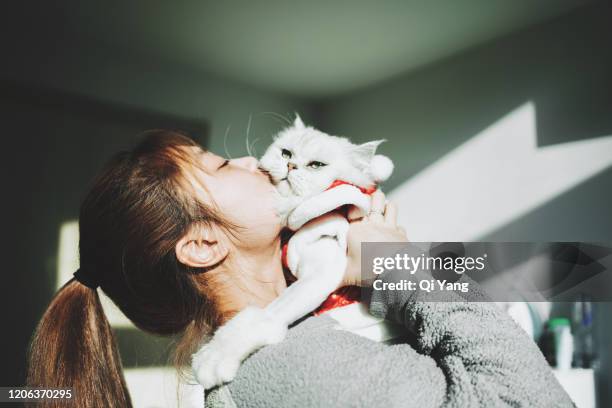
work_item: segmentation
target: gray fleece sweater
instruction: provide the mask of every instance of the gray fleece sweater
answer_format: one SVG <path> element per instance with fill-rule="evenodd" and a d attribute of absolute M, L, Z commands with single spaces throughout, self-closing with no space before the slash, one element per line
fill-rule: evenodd
<path fill-rule="evenodd" d="M 243 364 L 233 382 L 206 392 L 206 407 L 496 407 L 500 406 L 523 407 L 572 407 L 573 403 L 556 380 L 539 350 L 530 338 L 502 311 L 493 303 L 484 301 L 474 282 L 470 282 L 470 293 L 429 293 L 401 291 L 373 291 L 368 301 L 371 314 L 401 324 L 406 330 L 405 341 L 395 344 L 379 343 L 336 328 L 336 322 L 326 315 L 306 318 L 292 327 L 283 343 L 263 348 L 250 356 Z M 382 275 L 382 280 L 398 281 L 394 277 Z"/>

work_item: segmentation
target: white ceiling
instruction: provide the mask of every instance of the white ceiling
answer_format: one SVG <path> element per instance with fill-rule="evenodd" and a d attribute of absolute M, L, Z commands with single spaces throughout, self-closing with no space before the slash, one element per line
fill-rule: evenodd
<path fill-rule="evenodd" d="M 324 97 L 360 88 L 411 70 L 484 42 L 559 15 L 587 1 L 585 0 L 535 0 L 393 1 L 288 1 L 276 0 L 254 1 L 197 1 L 183 2 L 169 1 L 49 2 L 43 13 L 57 26 L 80 38 L 153 56 L 263 88 L 306 97 Z"/>

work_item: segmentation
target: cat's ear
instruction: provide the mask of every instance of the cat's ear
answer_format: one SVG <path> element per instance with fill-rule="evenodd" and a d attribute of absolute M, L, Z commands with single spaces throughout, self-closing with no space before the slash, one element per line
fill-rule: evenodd
<path fill-rule="evenodd" d="M 379 145 L 386 141 L 383 139 L 380 140 L 372 141 L 361 144 L 353 147 L 351 155 L 357 165 L 363 169 L 365 169 L 369 167 L 371 161 L 374 156 Z"/>
<path fill-rule="evenodd" d="M 301 118 L 297 112 L 295 114 L 295 119 L 293 125 L 296 128 L 300 129 L 304 129 L 305 127 L 305 126 Z"/>

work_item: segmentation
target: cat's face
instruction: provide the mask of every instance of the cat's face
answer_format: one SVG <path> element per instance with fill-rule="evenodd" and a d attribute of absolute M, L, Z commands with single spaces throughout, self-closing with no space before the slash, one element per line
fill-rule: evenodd
<path fill-rule="evenodd" d="M 328 135 L 313 128 L 304 126 L 298 116 L 293 125 L 279 133 L 260 161 L 260 167 L 268 171 L 279 192 L 285 196 L 291 195 L 306 196 L 318 193 L 329 187 L 334 180 L 340 179 L 360 185 L 372 182 L 363 174 L 378 144 L 374 146 L 354 145 L 344 138 Z"/>

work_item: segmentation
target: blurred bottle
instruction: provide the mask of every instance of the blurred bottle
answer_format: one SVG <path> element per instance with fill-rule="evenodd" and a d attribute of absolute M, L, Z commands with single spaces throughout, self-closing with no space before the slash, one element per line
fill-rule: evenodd
<path fill-rule="evenodd" d="M 552 318 L 548 323 L 548 326 L 554 339 L 554 348 L 555 364 L 558 369 L 563 370 L 569 370 L 572 365 L 572 360 L 574 352 L 574 346 L 573 337 L 571 331 L 570 320 L 562 317 Z"/>
<path fill-rule="evenodd" d="M 592 367 L 594 358 L 593 329 L 593 306 L 591 301 L 583 294 L 580 299 L 573 304 L 572 313 L 572 322 L 574 337 L 574 341 L 575 347 L 573 361 L 573 367 L 588 368 Z"/>

